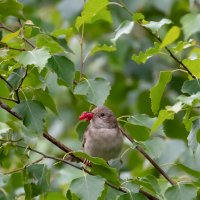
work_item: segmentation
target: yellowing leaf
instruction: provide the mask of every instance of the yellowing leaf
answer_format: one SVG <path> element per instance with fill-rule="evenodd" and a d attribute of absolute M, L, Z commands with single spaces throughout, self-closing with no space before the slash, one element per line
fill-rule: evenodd
<path fill-rule="evenodd" d="M 198 78 L 200 78 L 200 59 L 191 60 L 189 59 L 185 59 L 184 61 L 183 59 L 183 64 L 185 64 L 187 68 L 191 71 L 191 73 L 197 77 Z"/>
<path fill-rule="evenodd" d="M 180 32 L 181 32 L 179 27 L 175 26 L 173 26 L 167 33 L 164 39 L 163 40 L 161 45 L 160 48 L 162 48 L 172 43 L 180 36 Z"/>
<path fill-rule="evenodd" d="M 20 30 L 17 31 L 13 33 L 10 33 L 6 35 L 2 38 L 1 42 L 6 43 L 15 38 L 20 34 Z"/>

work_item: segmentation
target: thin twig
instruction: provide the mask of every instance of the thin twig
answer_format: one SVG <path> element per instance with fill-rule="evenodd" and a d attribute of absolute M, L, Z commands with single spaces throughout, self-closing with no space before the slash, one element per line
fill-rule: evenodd
<path fill-rule="evenodd" d="M 20 120 L 24 119 L 19 115 L 19 114 L 14 111 L 12 111 L 12 110 L 8 105 L 4 103 L 0 100 L 0 107 L 8 112 L 12 115 L 19 119 Z"/>
<path fill-rule="evenodd" d="M 84 62 L 83 53 L 83 47 L 84 33 L 84 25 L 83 23 L 82 29 L 80 43 L 80 55 L 81 53 L 80 58 L 80 81 L 82 79 L 83 73 Z"/>
<path fill-rule="evenodd" d="M 7 31 L 14 33 L 16 31 L 14 31 L 8 27 L 6 26 L 2 23 L 0 23 L 0 28 L 1 28 Z M 22 39 L 33 48 L 36 48 L 35 45 L 32 44 L 28 39 L 24 38 Z"/>
<path fill-rule="evenodd" d="M 18 103 L 18 100 L 8 98 L 4 97 L 1 97 L 0 95 L 0 99 L 3 99 L 4 100 L 13 102 Z"/>
<path fill-rule="evenodd" d="M 40 160 L 35 161 L 35 163 L 40 161 L 44 158 L 46 158 L 61 162 L 62 162 L 75 168 L 82 171 L 85 171 L 86 173 L 94 176 L 94 174 L 93 174 L 89 171 L 83 167 L 78 166 L 74 164 L 63 159 L 52 156 L 45 154 L 44 153 L 37 150 L 33 149 L 30 147 L 25 146 L 17 144 L 13 144 L 13 146 L 14 146 L 28 150 L 29 150 L 38 154 L 42 155 L 42 158 L 38 159 Z M 147 192 L 141 189 L 138 191 L 143 194 L 150 200 L 158 200 L 158 198 L 153 196 Z M 120 187 L 113 185 L 106 181 L 105 184 L 111 187 L 116 190 L 120 191 L 124 193 L 126 193 L 128 192 L 124 189 Z M 18 169 L 14 171 L 12 171 L 13 173 L 16 172 L 23 170 L 23 168 L 26 168 L 24 167 L 19 169 Z M 1 142 L 1 138 L 0 140 Z"/>
<path fill-rule="evenodd" d="M 13 86 L 1 75 L 0 74 L 0 79 L 1 79 L 5 82 L 6 82 L 8 86 L 12 89 L 13 89 Z"/>
<path fill-rule="evenodd" d="M 163 171 L 159 165 L 145 152 L 143 148 L 138 145 L 135 146 L 137 147 L 135 147 L 137 151 L 138 151 L 148 160 L 161 175 L 172 185 L 176 185 L 176 182 L 169 177 L 166 173 L 167 172 Z M 130 142 L 135 143 L 137 143 L 133 140 L 135 139 L 132 139 L 121 127 L 120 129 L 123 134 Z"/>

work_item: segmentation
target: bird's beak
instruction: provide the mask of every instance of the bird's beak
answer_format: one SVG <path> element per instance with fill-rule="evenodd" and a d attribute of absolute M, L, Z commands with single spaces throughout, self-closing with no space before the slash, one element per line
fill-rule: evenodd
<path fill-rule="evenodd" d="M 85 112 L 85 111 L 79 116 L 79 120 L 83 120 L 86 119 L 86 121 L 90 121 L 94 116 L 94 113 L 90 112 Z"/>

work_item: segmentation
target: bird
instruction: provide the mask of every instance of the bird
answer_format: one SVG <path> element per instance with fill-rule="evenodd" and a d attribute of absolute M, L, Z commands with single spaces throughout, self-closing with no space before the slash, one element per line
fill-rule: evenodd
<path fill-rule="evenodd" d="M 110 109 L 105 106 L 98 106 L 95 108 L 90 112 L 83 112 L 81 116 L 78 118 L 81 120 L 85 119 L 90 122 L 84 133 L 82 146 L 84 152 L 93 157 L 98 157 L 102 158 L 107 161 L 114 159 L 118 157 L 121 151 L 123 144 L 123 135 L 121 131 L 117 122 L 117 120 L 114 114 Z"/>

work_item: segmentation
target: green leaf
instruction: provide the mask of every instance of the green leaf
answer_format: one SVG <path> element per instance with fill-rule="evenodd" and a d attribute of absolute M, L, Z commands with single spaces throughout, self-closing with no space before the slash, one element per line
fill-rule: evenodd
<path fill-rule="evenodd" d="M 172 186 L 166 190 L 165 195 L 166 199 L 169 200 L 175 199 L 178 200 L 191 200 L 195 198 L 197 194 L 197 190 L 193 185 L 189 184 L 178 184 L 180 185 Z"/>
<path fill-rule="evenodd" d="M 136 125 L 134 125 L 130 123 L 126 123 L 125 126 L 126 130 L 129 132 L 132 137 L 138 141 L 144 141 L 148 139 L 150 134 L 150 129 L 144 126 Z"/>
<path fill-rule="evenodd" d="M 15 38 L 18 37 L 19 33 L 20 35 L 20 30 L 17 31 L 13 33 L 10 33 L 6 35 L 2 38 L 1 42 L 6 43 Z M 0 2 L 0 4 L 1 4 L 1 3 Z"/>
<path fill-rule="evenodd" d="M 161 71 L 160 73 L 159 80 L 156 85 L 151 88 L 150 91 L 151 104 L 151 108 L 154 114 L 156 114 L 158 112 L 160 105 L 161 99 L 167 84 L 171 81 L 172 76 L 172 72 L 170 71 Z"/>
<path fill-rule="evenodd" d="M 49 191 L 45 197 L 45 200 L 66 200 L 66 197 L 60 192 L 55 192 L 51 191 L 50 193 Z"/>
<path fill-rule="evenodd" d="M 186 96 L 182 95 L 178 96 L 177 99 L 184 104 L 189 106 L 193 106 L 197 104 L 198 104 L 198 103 L 200 99 L 200 92 L 197 93 L 190 96 Z"/>
<path fill-rule="evenodd" d="M 152 127 L 151 131 L 154 132 L 155 132 L 158 127 L 167 119 L 174 119 L 174 112 L 172 111 L 165 110 L 161 110 L 159 113 L 157 120 L 155 121 Z"/>
<path fill-rule="evenodd" d="M 24 171 L 24 183 L 25 191 L 26 195 L 32 197 L 31 199 L 34 197 L 38 196 L 38 195 L 46 192 L 49 191 L 50 183 L 50 179 L 49 172 L 47 168 L 48 167 L 43 164 L 34 164 L 36 165 L 31 165 L 25 168 Z"/>
<path fill-rule="evenodd" d="M 129 194 L 124 194 L 118 197 L 117 200 L 148 200 L 147 197 L 144 197 L 146 196 L 140 193 L 136 194 L 128 193 Z"/>
<path fill-rule="evenodd" d="M 98 20 L 102 20 L 106 21 L 110 23 L 112 22 L 111 14 L 110 13 L 106 8 L 106 7 L 108 4 L 108 0 L 90 0 L 86 2 L 83 10 L 81 14 L 76 20 L 75 26 L 78 30 L 83 24 L 89 23 L 87 24 L 90 24 Z"/>
<path fill-rule="evenodd" d="M 141 64 L 139 63 L 144 63 L 150 58 L 155 55 L 160 53 L 160 44 L 155 42 L 154 45 L 154 47 L 147 49 L 146 52 L 144 52 L 140 51 L 139 55 L 135 55 L 135 53 L 132 57 L 132 61 L 133 59 L 136 63 Z"/>
<path fill-rule="evenodd" d="M 151 20 L 148 24 L 142 25 L 148 28 L 154 33 L 158 32 L 159 30 L 163 25 L 170 24 L 172 23 L 172 21 L 168 19 L 164 18 L 162 20 L 158 22 L 152 21 Z"/>
<path fill-rule="evenodd" d="M 125 20 L 127 21 L 122 22 L 119 26 L 115 31 L 115 37 L 110 40 L 114 43 L 121 37 L 121 36 L 125 34 L 129 34 L 132 30 L 134 25 L 134 22 L 130 21 L 129 21 Z"/>
<path fill-rule="evenodd" d="M 36 41 L 36 46 L 40 48 L 45 47 L 49 50 L 51 54 L 60 53 L 64 52 L 64 49 L 51 37 L 45 34 L 39 34 L 38 36 L 37 34 Z"/>
<path fill-rule="evenodd" d="M 198 147 L 199 149 L 200 145 L 197 140 L 197 136 L 200 130 L 200 119 L 198 119 L 194 121 L 192 125 L 192 128 L 187 138 L 188 142 L 188 146 L 192 149 L 193 153 L 195 153 Z"/>
<path fill-rule="evenodd" d="M 45 90 L 45 91 L 41 89 L 38 89 L 34 90 L 34 95 L 36 100 L 40 102 L 46 107 L 47 107 L 53 112 L 58 115 L 57 109 L 55 103 L 49 93 L 48 90 Z"/>
<path fill-rule="evenodd" d="M 73 180 L 71 183 L 69 188 L 71 192 L 77 195 L 80 199 L 81 200 L 97 200 L 99 196 L 100 198 L 102 191 L 103 193 L 104 187 L 104 183 L 105 183 L 104 179 L 103 179 L 99 177 L 88 175 L 85 174 L 84 177 L 78 178 Z"/>
<path fill-rule="evenodd" d="M 196 93 L 199 92 L 200 92 L 200 79 L 196 79 L 194 80 L 188 80 L 183 83 L 181 90 L 183 93 L 187 93 L 191 95 Z"/>
<path fill-rule="evenodd" d="M 14 69 L 10 76 L 9 76 L 7 80 L 12 86 L 14 90 L 18 88 L 20 85 L 22 80 L 25 75 L 25 73 L 26 73 L 24 68 L 20 67 L 21 68 Z"/>
<path fill-rule="evenodd" d="M 87 97 L 88 102 L 89 102 L 95 105 L 103 105 L 106 99 L 109 94 L 111 88 L 110 87 L 110 83 L 106 80 L 102 78 L 97 78 L 93 79 L 86 79 L 83 81 L 78 83 L 74 90 L 74 94 L 79 95 L 83 95 Z"/>
<path fill-rule="evenodd" d="M 141 13 L 134 13 L 133 18 L 134 22 L 139 22 L 145 19 L 145 16 Z"/>
<path fill-rule="evenodd" d="M 38 133 L 42 133 L 43 129 L 43 121 L 45 117 L 46 113 L 46 111 L 44 107 L 40 102 L 33 100 L 26 100 L 28 101 L 24 101 L 14 107 L 12 110 L 16 112 L 21 116 L 22 116 L 24 125 L 32 129 Z"/>
<path fill-rule="evenodd" d="M 181 31 L 179 27 L 175 26 L 173 26 L 167 33 L 164 39 L 163 40 L 161 45 L 160 48 L 162 48 L 166 46 L 167 46 L 175 41 L 180 35 Z"/>
<path fill-rule="evenodd" d="M 164 147 L 164 143 L 163 139 L 156 137 L 154 138 L 153 138 L 144 142 L 145 149 L 149 154 L 150 155 L 155 159 L 160 157 L 161 154 Z"/>
<path fill-rule="evenodd" d="M 15 16 L 19 18 L 24 19 L 23 14 L 23 5 L 15 0 L 2 0 L 4 1 L 0 1 L 0 6 L 1 10 L 0 14 L 0 18 L 10 16 Z"/>
<path fill-rule="evenodd" d="M 48 51 L 48 50 L 43 48 L 41 49 L 34 49 L 31 51 L 22 52 L 17 58 L 17 61 L 25 66 L 30 65 L 34 65 L 38 67 L 40 72 L 41 72 L 43 68 L 44 68 L 47 63 L 48 60 L 51 56 Z"/>
<path fill-rule="evenodd" d="M 71 86 L 72 85 L 75 73 L 75 71 L 74 64 L 67 58 L 63 56 L 53 56 L 49 59 L 48 63 L 48 67 L 57 74 L 58 79 L 63 81 L 67 86 Z"/>
<path fill-rule="evenodd" d="M 93 48 L 90 53 L 90 55 L 93 55 L 98 52 L 101 51 L 111 52 L 116 51 L 116 47 L 111 45 L 109 46 L 105 44 L 101 46 L 99 44 Z"/>
<path fill-rule="evenodd" d="M 156 119 L 157 118 L 152 118 L 145 114 L 137 114 L 139 115 L 134 115 L 128 118 L 127 121 L 132 124 L 137 125 L 143 126 L 149 128 L 150 130 L 152 126 Z"/>
<path fill-rule="evenodd" d="M 183 32 L 186 40 L 193 34 L 194 34 L 200 31 L 200 14 L 191 13 L 186 15 L 181 18 L 181 23 L 183 28 Z"/>
<path fill-rule="evenodd" d="M 0 122 L 0 135 L 6 133 L 10 132 L 11 129 L 6 123 Z"/>
<path fill-rule="evenodd" d="M 94 175 L 99 175 L 103 177 L 109 181 L 110 182 L 118 186 L 120 185 L 120 183 L 118 173 L 116 169 L 109 166 L 106 161 L 101 158 L 96 157 L 92 157 L 82 152 L 73 152 L 74 155 L 78 157 L 86 159 L 92 162 L 91 173 L 96 174 Z"/>
<path fill-rule="evenodd" d="M 186 67 L 190 70 L 192 74 L 196 76 L 198 78 L 200 78 L 200 67 L 199 62 L 200 64 L 200 59 L 191 60 L 189 59 L 185 59 L 182 61 L 185 66 L 186 64 Z"/>

